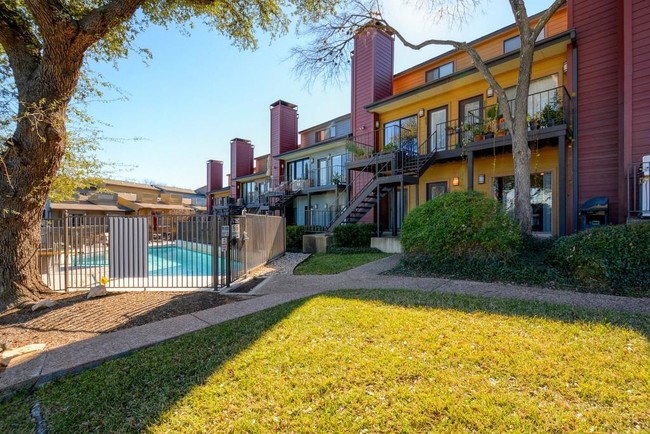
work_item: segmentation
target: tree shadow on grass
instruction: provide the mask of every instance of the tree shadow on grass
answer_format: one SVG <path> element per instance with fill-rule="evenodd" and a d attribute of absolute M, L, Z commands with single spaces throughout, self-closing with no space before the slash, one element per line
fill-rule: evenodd
<path fill-rule="evenodd" d="M 163 415 L 195 388 L 202 385 L 227 362 L 251 346 L 280 322 L 306 303 L 307 299 L 289 303 L 215 326 L 136 353 L 126 358 L 109 362 L 98 368 L 50 384 L 35 393 L 43 407 L 50 432 L 88 432 L 92 431 L 139 432 L 158 423 Z M 345 290 L 317 296 L 377 302 L 396 306 L 438 308 L 470 313 L 483 312 L 529 318 L 543 318 L 570 323 L 578 322 L 599 323 L 634 329 L 650 339 L 650 320 L 648 316 L 561 306 L 538 302 L 486 298 L 478 296 L 433 293 L 408 290 Z"/>

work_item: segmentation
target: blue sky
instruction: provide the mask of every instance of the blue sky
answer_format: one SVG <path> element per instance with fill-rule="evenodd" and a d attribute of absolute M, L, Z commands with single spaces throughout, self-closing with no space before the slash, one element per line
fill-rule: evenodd
<path fill-rule="evenodd" d="M 97 65 L 96 69 L 128 96 L 128 101 L 116 101 L 91 104 L 89 111 L 96 119 L 111 125 L 103 130 L 106 137 L 125 138 L 141 137 L 145 140 L 118 142 L 106 141 L 99 155 L 104 160 L 133 166 L 129 169 L 114 171 L 112 178 L 152 182 L 195 189 L 205 184 L 205 162 L 210 159 L 224 160 L 227 172 L 229 165 L 229 141 L 235 137 L 250 139 L 255 146 L 255 156 L 269 152 L 269 105 L 280 98 L 298 105 L 300 130 L 350 112 L 350 85 L 348 79 L 339 86 L 325 86 L 321 83 L 313 83 L 308 90 L 304 80 L 291 74 L 292 61 L 287 59 L 291 47 L 304 43 L 293 33 L 270 43 L 269 38 L 261 34 L 259 50 L 255 51 L 241 51 L 231 46 L 227 38 L 198 24 L 188 37 L 175 29 L 150 28 L 139 36 L 136 45 L 149 48 L 155 57 L 145 65 L 137 55 L 118 63 L 118 70 L 109 65 Z M 492 0 L 463 26 L 429 22 L 410 4 L 395 0 L 386 2 L 386 18 L 414 42 L 431 37 L 470 41 L 514 22 L 508 2 L 504 0 Z M 450 49 L 446 47 L 430 47 L 417 52 L 407 49 L 396 42 L 395 73 Z M 527 0 L 529 15 L 538 12 L 549 6 L 552 0 Z"/>

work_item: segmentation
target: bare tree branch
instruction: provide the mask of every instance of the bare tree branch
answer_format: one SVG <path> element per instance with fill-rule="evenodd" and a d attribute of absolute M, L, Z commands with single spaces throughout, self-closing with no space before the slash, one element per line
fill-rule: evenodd
<path fill-rule="evenodd" d="M 555 0 L 551 6 L 543 13 L 538 22 L 533 30 L 532 39 L 536 40 L 539 35 L 544 27 L 548 22 L 552 16 L 556 13 L 559 8 L 563 6 L 566 2 L 566 0 Z"/>

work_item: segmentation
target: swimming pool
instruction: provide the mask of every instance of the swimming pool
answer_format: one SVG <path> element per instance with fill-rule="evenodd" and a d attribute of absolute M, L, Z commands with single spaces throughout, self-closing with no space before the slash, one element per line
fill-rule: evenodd
<path fill-rule="evenodd" d="M 208 276 L 212 275 L 212 267 L 213 259 L 211 254 L 202 253 L 186 249 L 172 245 L 164 246 L 150 246 L 148 249 L 147 262 L 148 260 L 148 276 L 199 276 L 203 275 Z M 94 253 L 84 253 L 76 255 L 71 258 L 71 264 L 73 267 L 84 268 L 109 267 L 108 252 L 96 252 Z M 217 265 L 219 270 L 222 268 L 220 260 Z"/>

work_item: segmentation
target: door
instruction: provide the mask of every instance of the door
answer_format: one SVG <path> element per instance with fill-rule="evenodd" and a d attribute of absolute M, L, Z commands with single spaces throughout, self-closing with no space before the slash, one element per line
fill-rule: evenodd
<path fill-rule="evenodd" d="M 447 149 L 447 133 L 448 111 L 447 106 L 438 108 L 429 111 L 429 139 L 427 143 L 429 153 L 431 152 L 445 150 Z"/>
<path fill-rule="evenodd" d="M 324 186 L 329 184 L 329 174 L 328 159 L 324 158 L 318 160 L 318 186 Z"/>
<path fill-rule="evenodd" d="M 482 95 L 459 101 L 459 120 L 463 142 L 467 143 L 472 141 L 474 135 L 472 131 L 472 127 L 482 123 L 482 116 L 483 102 Z"/>

